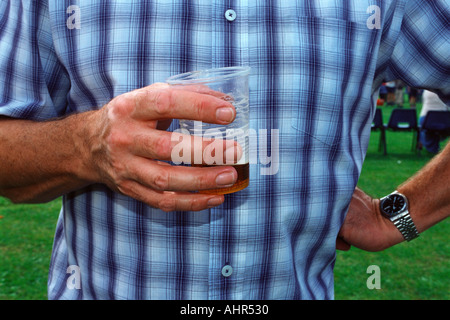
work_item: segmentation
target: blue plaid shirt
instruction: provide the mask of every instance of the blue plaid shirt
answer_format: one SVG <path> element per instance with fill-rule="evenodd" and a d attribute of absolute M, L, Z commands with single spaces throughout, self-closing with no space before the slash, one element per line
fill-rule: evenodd
<path fill-rule="evenodd" d="M 250 88 L 251 130 L 267 130 L 270 148 L 271 133 L 278 132 L 275 142 L 279 147 L 279 168 L 275 174 L 260 174 L 267 165 L 259 160 L 250 167 L 251 182 L 247 189 L 227 197 L 220 207 L 196 213 L 188 212 L 166 213 L 109 190 L 103 185 L 94 185 L 63 196 L 63 205 L 56 229 L 48 286 L 49 299 L 332 299 L 336 236 L 343 221 L 364 160 L 375 108 L 373 100 L 382 81 L 400 78 L 412 86 L 433 89 L 447 102 L 450 96 L 450 63 L 449 0 L 358 0 L 330 1 L 166 0 L 133 1 L 17 0 L 0 2 L 0 116 L 41 120 L 99 108 L 118 95 L 165 79 L 171 75 L 192 70 L 237 65 L 251 65 Z M 235 10 L 235 20 L 231 21 L 224 14 L 229 9 Z M 74 286 L 72 280 L 79 276 L 80 286 Z"/>

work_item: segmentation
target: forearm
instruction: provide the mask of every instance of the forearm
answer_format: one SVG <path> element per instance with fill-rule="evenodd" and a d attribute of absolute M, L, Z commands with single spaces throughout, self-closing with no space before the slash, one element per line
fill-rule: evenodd
<path fill-rule="evenodd" d="M 422 232 L 448 217 L 450 213 L 450 142 L 446 148 L 415 175 L 396 189 L 408 198 L 410 215 L 419 232 Z M 342 226 L 337 239 L 337 249 L 347 250 L 352 246 L 369 251 L 378 251 L 383 250 L 403 241 L 403 236 L 391 221 L 383 216 L 380 211 L 380 200 L 370 197 L 357 187 L 352 198 L 346 218 Z"/>
<path fill-rule="evenodd" d="M 421 170 L 414 176 L 401 185 L 397 190 L 407 196 L 409 203 L 409 210 L 412 218 L 419 232 L 422 232 L 432 226 L 448 217 L 450 213 L 450 143 L 448 143 L 445 149 L 438 155 L 434 158 Z"/>
<path fill-rule="evenodd" d="M 94 112 L 87 112 L 52 121 L 40 122 L 2 118 L 0 122 L 0 195 L 8 198 L 15 202 L 46 202 L 66 193 L 87 185 L 93 182 L 93 176 L 89 169 L 86 142 L 88 138 L 88 123 Z"/>

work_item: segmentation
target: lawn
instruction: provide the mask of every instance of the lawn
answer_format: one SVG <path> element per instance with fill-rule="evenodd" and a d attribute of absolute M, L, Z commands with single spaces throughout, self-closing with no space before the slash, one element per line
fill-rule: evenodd
<path fill-rule="evenodd" d="M 436 299 L 450 299 L 450 247 L 449 243 L 450 221 L 447 219 L 423 233 L 419 238 L 407 243 L 405 242 L 381 252 L 371 253 L 354 248 L 347 252 L 338 251 L 335 269 L 335 298 L 340 300 L 355 299 L 375 299 L 384 300 L 407 299 L 423 300 Z M 374 197 L 380 197 L 388 194 L 422 167 L 432 158 L 425 150 L 418 154 L 411 152 L 412 134 L 408 132 L 386 132 L 388 154 L 384 155 L 378 151 L 379 132 L 374 132 L 371 136 L 369 147 L 358 184 L 361 188 Z M 381 289 L 368 289 L 366 282 L 373 272 L 367 273 L 367 268 L 372 265 L 379 266 Z M 389 117 L 392 107 L 382 107 L 385 124 Z"/>
<path fill-rule="evenodd" d="M 338 252 L 335 271 L 335 298 L 340 300 L 355 299 L 378 299 L 383 300 L 406 299 L 449 299 L 450 275 L 450 248 L 448 243 L 450 227 L 450 221 L 446 220 L 422 234 L 419 238 L 409 243 L 404 243 L 379 253 L 369 253 L 353 248 L 347 252 Z M 35 300 L 46 299 L 46 284 L 55 225 L 60 208 L 60 200 L 40 205 L 13 205 L 8 200 L 0 198 L 0 300 L 14 300 L 18 299 Z M 373 132 L 367 156 L 359 183 L 360 187 L 373 196 L 379 197 L 388 193 L 418 170 L 431 158 L 424 151 L 419 155 L 411 152 L 411 133 L 387 133 L 388 155 L 384 156 L 378 150 L 379 133 Z M 368 289 L 366 282 L 371 274 L 367 274 L 367 268 L 373 264 L 379 267 L 381 289 Z M 392 107 L 383 107 L 384 117 L 388 117 Z"/>
<path fill-rule="evenodd" d="M 0 198 L 0 299 L 34 299 L 47 299 L 46 288 L 48 271 L 56 222 L 61 205 L 59 199 L 47 204 L 35 205 L 13 205 L 8 200 Z"/>

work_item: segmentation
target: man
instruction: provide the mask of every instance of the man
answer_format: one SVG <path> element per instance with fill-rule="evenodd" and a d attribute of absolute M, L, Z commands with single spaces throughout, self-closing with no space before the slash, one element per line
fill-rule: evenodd
<path fill-rule="evenodd" d="M 424 147 L 428 152 L 435 154 L 439 153 L 440 147 L 440 142 L 444 139 L 441 135 L 437 133 L 423 128 L 423 124 L 427 115 L 429 111 L 450 111 L 449 107 L 443 103 L 435 93 L 425 90 L 423 91 L 422 98 L 423 104 L 419 116 L 419 122 L 421 129 L 419 133 L 419 137 L 420 147 Z"/>
<path fill-rule="evenodd" d="M 41 202 L 63 195 L 63 205 L 57 226 L 49 277 L 49 299 L 332 299 L 336 239 L 343 223 L 364 159 L 374 112 L 373 97 L 382 82 L 401 78 L 409 85 L 432 89 L 448 102 L 450 95 L 449 64 L 448 1 L 302 1 L 258 2 L 250 4 L 234 1 L 95 1 L 89 4 L 71 1 L 4 1 L 0 5 L 1 99 L 0 112 L 4 117 L 0 124 L 1 156 L 0 193 L 18 202 Z M 233 65 L 249 65 L 252 69 L 250 80 L 251 126 L 259 134 L 278 132 L 278 142 L 269 134 L 266 141 L 279 144 L 279 171 L 272 175 L 261 175 L 262 162 L 252 165 L 250 186 L 243 191 L 224 197 L 189 192 L 232 184 L 237 176 L 232 167 L 204 168 L 175 167 L 169 164 L 172 145 L 169 134 L 177 125 L 171 119 L 190 118 L 207 122 L 230 123 L 235 117 L 234 106 L 208 93 L 173 89 L 161 83 L 170 75 L 186 71 Z M 339 239 L 348 245 L 353 243 L 351 228 L 343 228 Z M 80 288 L 67 285 L 73 269 L 81 279 Z"/>

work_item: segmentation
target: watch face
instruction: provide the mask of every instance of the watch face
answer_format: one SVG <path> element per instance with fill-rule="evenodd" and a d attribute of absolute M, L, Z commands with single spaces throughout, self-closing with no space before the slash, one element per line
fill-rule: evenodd
<path fill-rule="evenodd" d="M 396 215 L 404 209 L 406 205 L 406 202 L 404 197 L 400 195 L 396 194 L 392 194 L 385 198 L 384 200 L 381 207 L 383 211 L 387 216 L 392 217 Z"/>

